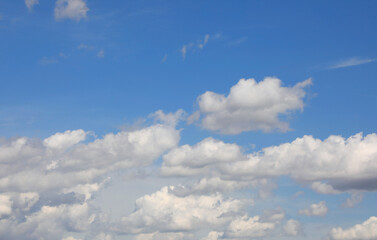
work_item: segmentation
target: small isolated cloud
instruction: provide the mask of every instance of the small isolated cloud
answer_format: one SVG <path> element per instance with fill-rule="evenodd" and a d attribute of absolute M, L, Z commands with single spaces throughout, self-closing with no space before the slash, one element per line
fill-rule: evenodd
<path fill-rule="evenodd" d="M 346 67 L 355 66 L 364 64 L 373 62 L 377 60 L 376 58 L 366 58 L 355 57 L 340 61 L 330 66 L 329 69 L 345 68 Z"/>
<path fill-rule="evenodd" d="M 166 62 L 167 60 L 168 54 L 165 54 L 163 58 L 161 60 L 161 64 Z"/>
<path fill-rule="evenodd" d="M 99 52 L 98 50 L 97 57 L 100 58 L 104 58 L 105 56 L 105 52 L 102 48 Z"/>
<path fill-rule="evenodd" d="M 323 201 L 322 201 L 318 203 L 311 204 L 308 208 L 300 210 L 299 213 L 299 214 L 309 216 L 324 216 L 327 214 L 328 210 L 328 209 L 325 202 Z"/>
<path fill-rule="evenodd" d="M 95 55 L 99 58 L 104 58 L 105 56 L 105 50 L 96 46 L 89 45 L 81 43 L 81 44 L 77 46 L 77 49 L 83 51 L 92 52 L 97 54 Z"/>
<path fill-rule="evenodd" d="M 295 236 L 299 234 L 301 226 L 300 222 L 296 220 L 292 219 L 289 219 L 284 226 L 284 231 L 286 235 L 291 236 Z"/>
<path fill-rule="evenodd" d="M 209 35 L 211 34 L 206 34 L 203 39 L 198 40 L 195 42 L 191 42 L 187 44 L 185 44 L 181 47 L 180 51 L 183 59 L 187 58 L 186 57 L 186 55 L 189 50 L 192 51 L 200 50 L 204 48 L 207 44 L 211 36 Z M 217 35 L 215 35 L 214 38 L 217 38 Z"/>
<path fill-rule="evenodd" d="M 344 207 L 351 208 L 358 204 L 359 203 L 363 200 L 363 193 L 352 193 L 350 198 L 347 198 L 345 202 L 341 205 Z"/>
<path fill-rule="evenodd" d="M 34 5 L 35 5 L 39 4 L 39 0 L 25 0 L 25 3 L 27 7 L 30 11 L 33 9 Z"/>
<path fill-rule="evenodd" d="M 38 64 L 43 65 L 49 65 L 58 63 L 58 61 L 54 58 L 48 57 L 44 57 L 38 61 Z"/>
<path fill-rule="evenodd" d="M 230 46 L 234 46 L 244 43 L 246 40 L 247 42 L 248 37 L 244 37 L 237 39 L 230 42 L 229 44 Z"/>
<path fill-rule="evenodd" d="M 77 21 L 87 18 L 87 15 L 86 15 L 89 10 L 84 0 L 57 0 L 55 6 L 54 12 L 55 18 L 56 20 L 67 19 L 71 19 Z"/>
<path fill-rule="evenodd" d="M 340 228 L 333 228 L 330 232 L 328 238 L 328 239 L 335 240 L 372 240 L 377 239 L 377 217 L 373 216 L 361 224 L 357 224 L 352 227 L 347 229 Z"/>
<path fill-rule="evenodd" d="M 295 110 L 302 110 L 304 106 L 303 99 L 305 95 L 304 87 L 311 85 L 311 78 L 299 83 L 292 87 L 283 87 L 280 79 L 268 77 L 261 82 L 257 82 L 253 79 L 242 79 L 230 89 L 228 96 L 208 91 L 198 97 L 199 112 L 202 114 L 201 126 L 206 129 L 219 132 L 225 134 L 238 134 L 246 131 L 261 130 L 267 132 L 276 129 L 283 131 L 289 130 L 289 126 L 287 122 L 283 122 L 278 118 L 282 115 L 286 115 Z"/>

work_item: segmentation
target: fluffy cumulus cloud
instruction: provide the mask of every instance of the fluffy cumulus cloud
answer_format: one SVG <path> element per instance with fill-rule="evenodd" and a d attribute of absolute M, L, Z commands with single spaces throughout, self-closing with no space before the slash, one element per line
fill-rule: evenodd
<path fill-rule="evenodd" d="M 373 240 L 377 239 L 377 217 L 372 216 L 369 219 L 362 223 L 347 229 L 339 228 L 334 228 L 330 231 L 328 239 L 335 240 Z"/>
<path fill-rule="evenodd" d="M 377 157 L 377 134 L 371 134 L 364 136 L 360 133 L 346 139 L 340 136 L 331 136 L 322 141 L 311 136 L 305 136 L 288 143 L 265 148 L 258 152 L 247 154 L 242 153 L 239 146 L 212 139 L 206 139 L 193 146 L 184 145 L 171 151 L 164 156 L 161 172 L 165 175 L 191 176 L 195 175 L 216 176 L 224 180 L 246 181 L 250 180 L 288 176 L 302 183 L 307 183 L 316 191 L 323 194 L 335 194 L 347 191 L 373 191 L 377 189 L 375 173 L 377 169 L 376 161 Z"/>
<path fill-rule="evenodd" d="M 179 196 L 175 194 L 175 187 L 171 186 L 161 188 L 163 189 L 152 194 L 144 196 L 136 200 L 136 208 L 134 212 L 129 215 L 122 218 L 122 223 L 118 228 L 118 232 L 125 234 L 135 233 L 135 239 L 197 239 L 196 232 L 208 230 L 217 230 L 215 231 L 209 231 L 208 236 L 202 239 L 240 239 L 265 236 L 271 233 L 284 217 L 284 213 L 280 211 L 267 212 L 262 216 L 249 217 L 246 213 L 244 208 L 252 206 L 252 201 L 227 198 L 220 194 Z"/>
<path fill-rule="evenodd" d="M 57 20 L 66 19 L 70 19 L 74 20 L 79 21 L 79 20 L 87 17 L 87 13 L 89 10 L 84 0 L 57 0 L 55 6 L 54 13 L 56 21 Z"/>
<path fill-rule="evenodd" d="M 93 224 L 101 221 L 101 217 L 91 203 L 93 194 L 99 191 L 109 180 L 107 174 L 117 170 L 149 165 L 167 150 L 176 146 L 180 138 L 180 132 L 170 125 L 156 124 L 139 130 L 110 133 L 101 138 L 95 138 L 94 134 L 80 130 L 67 131 L 55 134 L 45 139 L 32 139 L 24 137 L 8 139 L 0 139 L 0 234 L 5 239 L 44 239 L 61 240 L 64 233 L 69 232 L 88 232 Z M 111 239 L 110 235 L 105 237 L 99 237 L 99 239 Z M 86 141 L 90 135 L 95 139 L 91 141 Z"/>
<path fill-rule="evenodd" d="M 136 201 L 136 211 L 122 219 L 124 231 L 138 233 L 151 231 L 172 232 L 187 231 L 201 228 L 206 225 L 209 226 L 221 226 L 231 219 L 231 215 L 239 212 L 244 207 L 245 202 L 239 200 L 225 199 L 222 195 L 200 196 L 189 195 L 184 197 L 176 196 L 172 191 L 175 187 L 165 187 L 153 194 L 144 196 Z"/>
<path fill-rule="evenodd" d="M 328 209 L 325 202 L 324 201 L 320 201 L 322 202 L 316 203 L 311 204 L 308 208 L 300 210 L 299 212 L 301 215 L 312 216 L 324 216 L 327 214 L 328 210 Z"/>
<path fill-rule="evenodd" d="M 305 95 L 304 88 L 312 83 L 310 79 L 298 83 L 292 87 L 283 87 L 281 81 L 276 78 L 269 77 L 258 83 L 253 79 L 241 79 L 237 84 L 232 87 L 228 96 L 208 91 L 198 97 L 199 112 L 194 114 L 192 118 L 198 117 L 198 113 L 202 114 L 201 126 L 206 129 L 219 132 L 225 134 L 237 134 L 246 131 L 260 130 L 265 131 L 270 131 L 276 129 L 283 131 L 287 131 L 289 127 L 288 123 L 281 120 L 281 116 L 286 115 L 296 110 L 302 110 L 304 106 L 303 99 Z"/>

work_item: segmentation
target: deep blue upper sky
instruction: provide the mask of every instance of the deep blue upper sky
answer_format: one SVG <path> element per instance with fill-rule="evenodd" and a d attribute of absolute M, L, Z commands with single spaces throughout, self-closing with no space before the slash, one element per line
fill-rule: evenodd
<path fill-rule="evenodd" d="M 1 1 L 0 2 L 0 84 L 0 131 L 3 136 L 25 135 L 33 137 L 47 136 L 57 131 L 81 128 L 95 131 L 100 134 L 115 130 L 119 125 L 130 123 L 159 109 L 169 112 L 181 108 L 190 114 L 195 108 L 196 98 L 207 90 L 227 94 L 230 88 L 241 78 L 254 78 L 259 81 L 268 76 L 275 76 L 281 79 L 286 87 L 310 77 L 314 80 L 303 112 L 295 114 L 290 125 L 295 131 L 284 136 L 300 136 L 311 133 L 322 139 L 330 134 L 342 134 L 346 136 L 362 131 L 366 133 L 374 132 L 377 115 L 375 104 L 377 100 L 376 61 L 360 65 L 331 69 L 334 65 L 350 59 L 373 60 L 377 57 L 377 32 L 373 30 L 377 22 L 377 1 L 371 1 L 237 1 L 109 1 L 88 1 L 87 18 L 78 21 L 67 19 L 56 21 L 53 14 L 54 2 L 42 1 L 29 12 L 23 1 Z M 206 34 L 210 35 L 208 43 L 201 49 L 189 49 L 184 60 L 180 51 L 183 45 L 203 40 Z M 104 58 L 96 56 L 102 49 L 104 53 Z M 248 133 L 256 137 L 259 133 Z"/>

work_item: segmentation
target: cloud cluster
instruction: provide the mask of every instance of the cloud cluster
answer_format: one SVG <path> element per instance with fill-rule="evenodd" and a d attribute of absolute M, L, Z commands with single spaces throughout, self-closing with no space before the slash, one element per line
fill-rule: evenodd
<path fill-rule="evenodd" d="M 283 87 L 280 80 L 276 78 L 269 77 L 258 83 L 253 79 L 241 79 L 237 84 L 232 87 L 228 96 L 208 91 L 198 97 L 199 112 L 192 116 L 202 115 L 201 126 L 206 129 L 219 132 L 225 134 L 237 134 L 242 132 L 255 130 L 270 131 L 277 129 L 283 131 L 287 131 L 289 127 L 288 123 L 280 119 L 282 115 L 286 115 L 296 110 L 302 110 L 304 106 L 303 99 L 305 95 L 304 87 L 311 85 L 311 80 L 309 79 L 299 83 L 292 87 Z"/>
<path fill-rule="evenodd" d="M 288 176 L 302 183 L 310 183 L 313 189 L 320 193 L 331 194 L 354 190 L 373 191 L 377 189 L 375 183 L 376 177 L 374 173 L 377 169 L 376 161 L 377 157 L 377 134 L 370 134 L 363 137 L 361 132 L 346 139 L 340 136 L 331 136 L 323 141 L 309 136 L 298 138 L 292 142 L 265 148 L 259 152 L 248 154 L 241 153 L 239 146 L 212 139 L 206 139 L 193 146 L 184 145 L 172 150 L 163 157 L 163 163 L 161 169 L 162 174 L 168 176 L 217 176 L 224 180 L 230 180 L 243 181 L 284 176 Z"/>
<path fill-rule="evenodd" d="M 24 137 L 9 139 L 0 139 L 0 235 L 6 239 L 53 239 L 61 240 L 63 232 L 87 232 L 95 222 L 101 221 L 100 215 L 96 214 L 91 204 L 92 195 L 101 189 L 108 180 L 106 174 L 115 171 L 141 166 L 149 165 L 167 150 L 176 146 L 180 138 L 180 132 L 170 125 L 156 124 L 134 131 L 122 131 L 116 134 L 110 133 L 101 138 L 97 138 L 93 141 L 89 141 L 88 136 L 94 135 L 81 129 L 57 133 L 45 139 L 31 139 Z"/>
<path fill-rule="evenodd" d="M 125 234 L 136 234 L 135 239 L 195 239 L 191 234 L 197 231 L 209 230 L 217 230 L 209 233 L 207 238 L 218 239 L 243 239 L 253 237 L 261 237 L 270 234 L 280 223 L 284 217 L 284 213 L 280 211 L 274 211 L 263 216 L 258 216 L 250 217 L 245 212 L 245 208 L 252 205 L 252 201 L 248 200 L 241 200 L 226 198 L 221 194 L 180 196 L 175 194 L 175 186 L 162 187 L 162 189 L 150 195 L 146 195 L 136 200 L 136 207 L 134 212 L 129 215 L 122 218 L 122 224 L 118 227 L 117 231 Z"/>

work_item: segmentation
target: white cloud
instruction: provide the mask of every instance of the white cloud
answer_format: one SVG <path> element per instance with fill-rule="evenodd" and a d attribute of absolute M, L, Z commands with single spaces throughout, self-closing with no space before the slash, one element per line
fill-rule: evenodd
<path fill-rule="evenodd" d="M 80 129 L 81 130 L 73 130 L 75 131 L 68 130 L 63 133 L 57 133 L 45 139 L 44 138 L 43 144 L 48 148 L 60 150 L 65 150 L 70 147 L 76 144 L 85 140 L 88 133 Z"/>
<path fill-rule="evenodd" d="M 87 18 L 87 11 L 89 11 L 89 9 L 86 4 L 87 3 L 83 0 L 57 0 L 55 6 L 54 13 L 56 21 L 57 20 L 66 19 L 70 19 L 78 21 L 83 18 Z"/>
<path fill-rule="evenodd" d="M 191 235 L 189 233 L 177 232 L 169 232 L 165 233 L 156 232 L 152 233 L 149 233 L 139 234 L 134 237 L 133 240 L 180 240 L 187 239 L 188 235 L 189 236 Z"/>
<path fill-rule="evenodd" d="M 75 238 L 71 236 L 61 239 L 64 240 L 80 240 L 82 239 Z"/>
<path fill-rule="evenodd" d="M 198 43 L 198 48 L 203 49 L 206 44 L 208 43 L 210 36 L 209 34 L 206 34 L 204 37 L 203 41 L 202 41 Z"/>
<path fill-rule="evenodd" d="M 165 54 L 161 60 L 160 64 L 161 63 L 162 64 L 166 62 L 168 57 L 168 54 Z"/>
<path fill-rule="evenodd" d="M 76 186 L 78 184 L 85 184 L 90 183 L 102 175 L 116 169 L 123 169 L 138 166 L 143 166 L 151 163 L 165 151 L 175 146 L 179 140 L 179 131 L 169 126 L 158 124 L 153 126 L 130 132 L 120 132 L 116 134 L 110 133 L 101 138 L 87 144 L 76 144 L 84 139 L 86 134 L 83 130 L 67 131 L 64 133 L 58 133 L 42 141 L 36 139 L 20 138 L 5 142 L 0 146 L 0 188 L 21 191 L 30 191 L 46 189 L 58 189 Z M 70 148 L 66 151 L 56 151 L 56 149 L 60 150 Z"/>
<path fill-rule="evenodd" d="M 28 9 L 31 10 L 32 10 L 35 5 L 39 4 L 39 0 L 25 0 L 25 3 Z"/>
<path fill-rule="evenodd" d="M 174 187 L 164 187 L 161 190 L 150 195 L 147 195 L 136 200 L 136 208 L 134 212 L 122 219 L 122 231 L 129 233 L 145 233 L 157 231 L 164 232 L 172 232 L 189 231 L 204 228 L 207 226 L 216 227 L 222 226 L 232 219 L 232 214 L 238 213 L 244 207 L 245 202 L 239 200 L 225 199 L 222 195 L 218 194 L 207 196 L 199 196 L 191 195 L 183 197 L 178 196 L 173 193 Z"/>
<path fill-rule="evenodd" d="M 299 234 L 301 226 L 300 222 L 296 220 L 292 219 L 289 219 L 284 226 L 284 232 L 289 236 L 295 236 Z"/>
<path fill-rule="evenodd" d="M 227 181 L 223 189 L 234 180 L 242 185 L 260 179 L 265 179 L 283 176 L 288 176 L 302 183 L 310 185 L 312 189 L 321 194 L 337 194 L 343 192 L 356 190 L 363 191 L 377 191 L 375 183 L 377 167 L 375 160 L 377 156 L 377 134 L 369 134 L 364 137 L 359 133 L 346 139 L 340 136 L 331 136 L 323 141 L 309 136 L 298 138 L 292 142 L 265 148 L 258 152 L 248 154 L 244 154 L 238 145 L 226 143 L 210 138 L 205 139 L 193 146 L 184 145 L 174 149 L 163 156 L 163 162 L 161 168 L 161 173 L 166 176 L 200 176 L 207 179 L 196 187 L 203 189 L 207 187 L 203 185 L 215 187 L 220 181 Z M 211 177 L 214 180 L 208 181 Z"/>
<path fill-rule="evenodd" d="M 124 169 L 149 165 L 167 150 L 178 145 L 180 131 L 171 126 L 156 124 L 151 126 L 132 131 L 122 131 L 115 134 L 111 133 L 89 142 L 84 142 L 89 133 L 82 130 L 66 131 L 62 133 L 57 133 L 45 139 L 31 139 L 24 137 L 9 139 L 0 139 L 0 191 L 5 194 L 0 194 L 0 235 L 6 239 L 29 239 L 33 240 L 42 239 L 61 240 L 63 233 L 89 231 L 94 223 L 99 224 L 102 220 L 90 203 L 94 193 L 98 192 L 108 181 L 106 174 Z M 103 239 L 110 239 L 110 235 L 104 235 Z"/>
<path fill-rule="evenodd" d="M 322 193 L 338 193 L 338 191 L 363 190 L 367 190 L 372 191 L 376 190 L 375 181 L 376 177 L 374 173 L 377 171 L 377 165 L 375 160 L 377 157 L 377 134 L 370 134 L 364 137 L 360 133 L 345 139 L 340 136 L 331 136 L 323 141 L 316 139 L 311 136 L 305 136 L 302 138 L 298 138 L 292 142 L 266 148 L 260 152 L 248 155 L 248 161 L 238 161 L 227 165 L 222 168 L 222 171 L 234 177 L 240 178 L 273 177 L 287 175 L 301 182 L 312 182 L 325 181 L 327 184 L 315 183 L 311 186 L 316 190 Z"/>
<path fill-rule="evenodd" d="M 321 181 L 316 181 L 311 184 L 311 188 L 315 191 L 322 194 L 337 194 L 341 192 L 334 189 L 331 185 L 325 183 L 319 182 Z"/>
<path fill-rule="evenodd" d="M 161 168 L 162 174 L 167 175 L 194 175 L 206 172 L 209 168 L 216 164 L 238 160 L 244 159 L 244 157 L 239 146 L 235 144 L 227 144 L 221 141 L 210 138 L 206 138 L 192 147 L 188 145 L 184 145 L 171 151 L 163 156 L 163 164 Z"/>
<path fill-rule="evenodd" d="M 99 52 L 98 50 L 97 57 L 100 58 L 104 58 L 105 56 L 105 52 L 102 48 Z"/>
<path fill-rule="evenodd" d="M 329 239 L 336 240 L 373 240 L 377 239 L 377 217 L 372 216 L 367 220 L 364 222 L 360 224 L 356 224 L 356 225 L 352 227 L 347 229 L 340 228 L 334 228 L 330 231 L 329 235 Z"/>
<path fill-rule="evenodd" d="M 377 60 L 377 59 L 369 58 L 364 58 L 354 57 L 349 59 L 343 60 L 330 66 L 329 69 L 345 68 L 346 67 L 355 66 L 364 64 L 373 62 Z"/>
<path fill-rule="evenodd" d="M 197 40 L 195 44 L 195 42 L 191 42 L 187 44 L 185 44 L 181 47 L 180 51 L 183 59 L 185 59 L 188 51 L 190 50 L 193 51 L 200 50 L 204 48 L 207 44 L 211 36 L 209 35 L 211 34 L 206 34 L 203 39 L 204 40 Z M 217 36 L 216 34 L 214 38 L 217 38 Z"/>
<path fill-rule="evenodd" d="M 250 217 L 244 216 L 242 217 L 237 219 L 231 222 L 224 234 L 224 238 L 226 239 L 228 238 L 235 239 L 239 238 L 244 239 L 252 238 L 261 237 L 268 235 L 270 232 L 274 230 L 277 224 L 278 223 L 272 222 L 262 222 L 259 216 Z"/>
<path fill-rule="evenodd" d="M 350 198 L 347 198 L 345 202 L 341 205 L 344 207 L 352 208 L 353 207 L 359 203 L 363 200 L 363 193 L 354 192 L 356 193 L 352 193 Z"/>
<path fill-rule="evenodd" d="M 222 232 L 210 231 L 212 232 L 209 232 L 207 236 L 201 239 L 202 240 L 217 240 L 222 238 L 220 237 L 222 237 L 224 233 Z"/>
<path fill-rule="evenodd" d="M 159 122 L 169 126 L 175 127 L 179 122 L 179 121 L 184 120 L 186 113 L 181 108 L 174 113 L 169 113 L 165 114 L 162 110 L 159 110 L 149 115 L 149 117 L 154 118 L 156 122 Z"/>
<path fill-rule="evenodd" d="M 4 215 L 8 215 L 11 214 L 12 210 L 12 202 L 9 196 L 5 195 L 0 195 L 0 220 Z"/>
<path fill-rule="evenodd" d="M 283 131 L 289 130 L 288 122 L 284 122 L 279 119 L 282 115 L 287 115 L 291 112 L 297 110 L 302 110 L 304 106 L 303 99 L 305 95 L 304 87 L 311 84 L 310 79 L 296 84 L 294 87 L 282 87 L 279 79 L 269 77 L 258 83 L 253 79 L 241 79 L 237 84 L 232 87 L 228 96 L 208 91 L 198 97 L 199 112 L 203 115 L 201 122 L 201 126 L 206 129 L 219 132 L 225 134 L 237 134 L 246 131 L 260 130 L 269 131 L 276 129 Z"/>
<path fill-rule="evenodd" d="M 322 201 L 318 203 L 311 204 L 308 208 L 300 210 L 299 213 L 299 214 L 309 216 L 324 216 L 327 214 L 328 210 L 328 209 L 325 202 L 323 201 Z"/>

